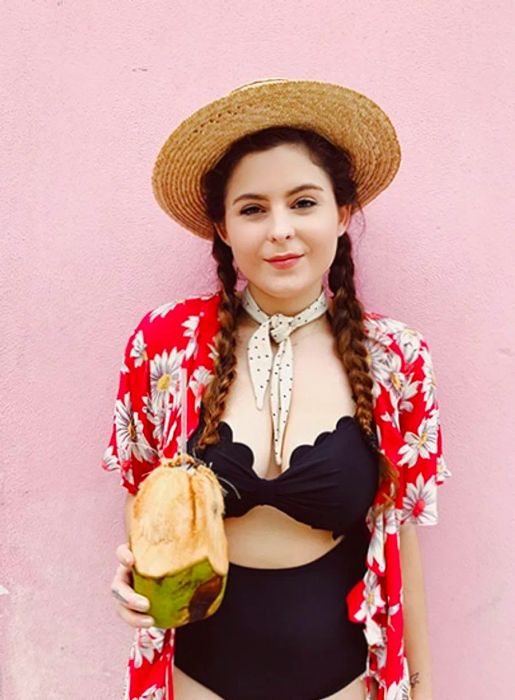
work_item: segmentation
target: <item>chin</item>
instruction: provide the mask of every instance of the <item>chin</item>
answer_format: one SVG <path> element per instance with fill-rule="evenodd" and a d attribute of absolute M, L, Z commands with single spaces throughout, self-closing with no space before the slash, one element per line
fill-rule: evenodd
<path fill-rule="evenodd" d="M 323 287 L 323 277 L 306 280 L 300 280 L 291 275 L 290 279 L 274 280 L 273 283 L 268 282 L 262 284 L 249 280 L 250 283 L 262 293 L 272 297 L 283 298 L 293 298 L 299 295 L 305 294 L 307 290 L 319 285 Z"/>

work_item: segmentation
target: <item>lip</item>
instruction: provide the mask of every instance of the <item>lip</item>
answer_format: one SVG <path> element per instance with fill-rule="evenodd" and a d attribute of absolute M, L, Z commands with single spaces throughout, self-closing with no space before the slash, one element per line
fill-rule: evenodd
<path fill-rule="evenodd" d="M 302 254 L 290 254 L 288 253 L 281 256 L 275 256 L 271 258 L 265 259 L 268 262 L 276 262 L 288 260 L 293 258 L 297 258 L 302 257 Z"/>
<path fill-rule="evenodd" d="M 266 261 L 276 268 L 280 269 L 284 269 L 293 267 L 304 255 L 287 255 L 289 256 L 278 257 L 266 260 Z"/>

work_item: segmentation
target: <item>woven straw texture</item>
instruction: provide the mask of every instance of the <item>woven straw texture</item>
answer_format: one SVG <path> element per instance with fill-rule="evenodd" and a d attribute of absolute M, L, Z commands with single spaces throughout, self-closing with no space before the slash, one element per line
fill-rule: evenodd
<path fill-rule="evenodd" d="M 310 80 L 294 80 L 272 78 L 246 84 L 194 112 L 170 134 L 157 156 L 152 175 L 152 188 L 159 205 L 171 218 L 196 235 L 209 240 L 213 235 L 213 226 L 206 214 L 202 195 L 201 182 L 203 174 L 215 165 L 234 141 L 247 134 L 273 125 L 283 125 L 313 129 L 337 146 L 346 148 L 352 154 L 359 198 L 362 206 L 373 200 L 393 179 L 399 167 L 401 158 L 400 147 L 394 127 L 385 112 L 372 100 L 358 92 L 340 85 Z"/>

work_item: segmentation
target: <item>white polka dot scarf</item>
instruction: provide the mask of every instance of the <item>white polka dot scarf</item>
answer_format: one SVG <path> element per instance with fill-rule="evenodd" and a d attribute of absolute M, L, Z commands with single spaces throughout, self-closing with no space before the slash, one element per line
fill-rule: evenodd
<path fill-rule="evenodd" d="M 293 355 L 290 335 L 293 330 L 323 315 L 329 306 L 324 289 L 320 295 L 312 304 L 295 316 L 289 316 L 278 313 L 270 316 L 258 306 L 247 285 L 243 291 L 241 301 L 243 307 L 253 319 L 261 324 L 250 338 L 247 347 L 247 355 L 250 374 L 253 385 L 257 409 L 262 410 L 264 403 L 264 397 L 269 381 L 274 435 L 274 448 L 276 463 L 280 466 L 284 432 L 291 401 L 293 382 Z M 272 354 L 270 335 L 278 344 L 278 349 L 274 358 Z"/>

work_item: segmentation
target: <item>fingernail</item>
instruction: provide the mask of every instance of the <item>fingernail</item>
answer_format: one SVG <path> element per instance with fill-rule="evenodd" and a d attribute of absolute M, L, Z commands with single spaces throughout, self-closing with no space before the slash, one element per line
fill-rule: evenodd
<path fill-rule="evenodd" d="M 148 601 L 142 599 L 138 599 L 137 601 L 137 605 L 140 610 L 145 611 L 149 609 L 149 605 Z"/>

